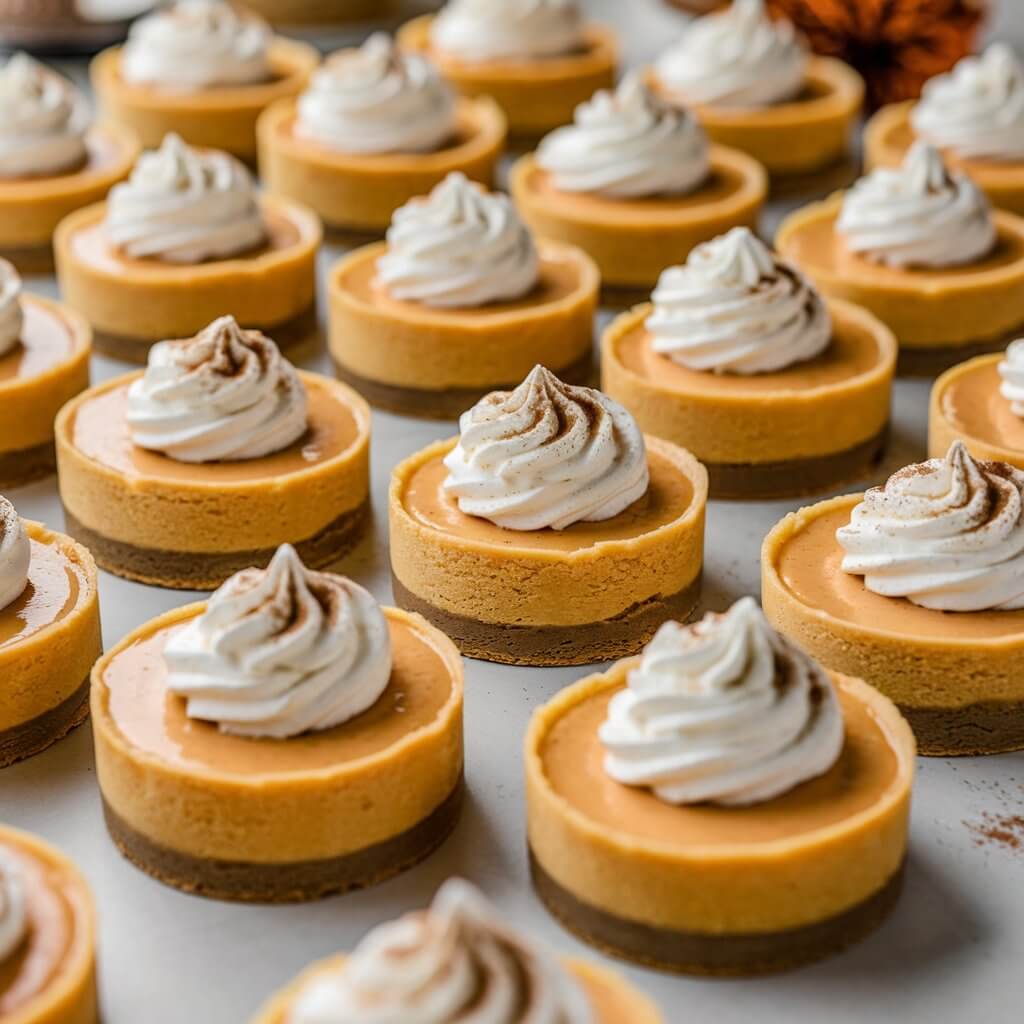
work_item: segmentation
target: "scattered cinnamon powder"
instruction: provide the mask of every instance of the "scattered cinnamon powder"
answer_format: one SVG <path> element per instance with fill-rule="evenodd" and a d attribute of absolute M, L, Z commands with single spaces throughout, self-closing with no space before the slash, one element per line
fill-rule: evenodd
<path fill-rule="evenodd" d="M 965 821 L 964 823 L 974 835 L 976 846 L 996 846 L 1011 851 L 1024 851 L 1024 815 L 1016 814 L 996 814 L 989 812 L 983 812 L 980 821 Z"/>

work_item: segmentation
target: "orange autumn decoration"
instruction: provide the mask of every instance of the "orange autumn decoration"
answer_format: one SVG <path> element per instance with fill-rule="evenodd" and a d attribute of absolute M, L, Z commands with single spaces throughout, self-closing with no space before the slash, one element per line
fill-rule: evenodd
<path fill-rule="evenodd" d="M 864 77 L 867 87 L 867 103 L 874 108 L 888 103 L 917 97 L 925 81 L 932 76 L 949 70 L 959 59 L 973 51 L 976 35 L 987 4 L 986 0 L 768 0 L 767 5 L 773 13 L 787 17 L 805 34 L 814 50 L 821 54 L 839 57 L 854 66 Z"/>

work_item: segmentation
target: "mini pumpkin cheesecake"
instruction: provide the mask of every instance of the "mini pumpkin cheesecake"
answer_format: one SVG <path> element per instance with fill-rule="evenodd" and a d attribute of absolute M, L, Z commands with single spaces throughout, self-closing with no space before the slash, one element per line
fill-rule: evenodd
<path fill-rule="evenodd" d="M 457 821 L 462 797 L 462 665 L 450 640 L 419 617 L 378 605 L 369 593 L 345 577 L 306 570 L 291 546 L 283 546 L 265 570 L 249 569 L 234 576 L 207 602 L 179 608 L 140 627 L 100 660 L 93 671 L 92 696 L 97 773 L 108 831 L 120 851 L 139 868 L 168 885 L 207 897 L 248 901 L 307 900 L 380 882 L 422 860 L 446 838 Z"/>
<path fill-rule="evenodd" d="M 0 824 L 0 1017 L 10 1024 L 99 1024 L 96 976 L 96 923 L 93 899 L 88 884 L 75 865 L 59 851 L 35 836 Z"/>
<path fill-rule="evenodd" d="M 905 861 L 915 748 L 911 731 L 891 702 L 861 680 L 831 673 L 771 629 L 753 598 L 744 598 L 723 615 L 710 614 L 694 626 L 665 623 L 639 658 L 623 661 L 566 689 L 533 714 L 525 745 L 529 845 L 535 888 L 550 911 L 570 930 L 607 953 L 665 970 L 704 975 L 750 975 L 789 969 L 830 955 L 865 937 L 886 918 L 899 897 Z"/>
<path fill-rule="evenodd" d="M 298 371 L 282 357 L 273 341 L 258 332 L 242 330 L 231 316 L 217 320 L 193 338 L 165 342 L 152 348 L 148 370 L 111 380 L 78 396 L 61 410 L 56 426 L 60 493 L 69 532 L 88 546 L 104 569 L 132 580 L 171 588 L 212 589 L 241 568 L 267 564 L 278 545 L 292 542 L 310 566 L 322 569 L 353 550 L 369 525 L 369 408 L 348 386 L 319 375 Z"/>
<path fill-rule="evenodd" d="M 1024 748 L 1024 593 L 1021 588 L 1024 541 L 1024 473 L 1004 463 L 976 461 L 958 441 L 945 456 L 901 469 L 883 487 L 826 501 L 787 516 L 769 532 L 762 549 L 762 588 L 766 613 L 776 627 L 834 671 L 858 675 L 891 698 L 911 722 L 922 754 L 935 756 L 980 755 Z"/>
<path fill-rule="evenodd" d="M 1024 216 L 1024 67 L 1008 45 L 994 42 L 982 55 L 963 58 L 950 73 L 934 77 L 925 85 L 921 99 L 882 107 L 868 122 L 864 136 L 865 158 L 870 168 L 899 166 L 915 140 L 922 139 L 940 148 L 951 166 L 968 174 L 985 192 L 995 207 Z"/>
<path fill-rule="evenodd" d="M 109 123 L 92 123 L 87 101 L 71 82 L 24 54 L 15 54 L 0 67 L 0 258 L 8 259 L 24 273 L 50 273 L 54 264 L 52 240 L 57 224 L 71 212 L 102 200 L 113 185 L 127 177 L 139 152 L 138 142 L 129 131 Z"/>
<path fill-rule="evenodd" d="M 458 1022 L 488 1009 L 495 1024 L 527 1024 L 540 1020 L 570 1024 L 660 1024 L 664 1020 L 651 1001 L 610 970 L 581 960 L 556 958 L 503 921 L 501 913 L 467 882 L 452 878 L 442 885 L 429 909 L 412 913 L 372 930 L 349 956 L 340 955 L 313 965 L 268 1001 L 250 1024 L 335 1024 L 372 1015 L 396 1021 Z M 410 964 L 421 965 L 423 970 L 410 971 Z"/>
<path fill-rule="evenodd" d="M 130 129 L 146 148 L 156 148 L 168 133 L 175 133 L 194 146 L 221 149 L 248 163 L 255 163 L 257 153 L 256 124 L 260 113 L 278 100 L 297 97 L 303 91 L 320 58 L 314 46 L 272 34 L 263 20 L 249 13 L 243 14 L 225 0 L 180 0 L 135 22 L 126 43 L 103 51 L 92 62 L 89 76 L 102 109 L 111 120 Z"/>
<path fill-rule="evenodd" d="M 1018 339 L 1010 344 L 1005 353 L 980 356 L 951 368 L 936 380 L 930 397 L 928 446 L 930 458 L 942 457 L 954 442 L 961 439 L 975 458 L 1006 463 L 1024 470 L 1024 341 Z"/>
<path fill-rule="evenodd" d="M 596 390 L 565 384 L 540 365 L 514 391 L 491 393 L 461 417 L 459 438 L 435 443 L 396 466 L 389 498 L 391 564 L 395 599 L 400 606 L 420 613 L 450 635 L 465 655 L 491 661 L 528 665 L 565 665 L 598 661 L 637 651 L 665 619 L 689 617 L 700 595 L 707 472 L 685 449 L 643 435 L 628 411 Z"/>
<path fill-rule="evenodd" d="M 491 390 L 513 387 L 541 360 L 572 383 L 589 381 L 592 373 L 593 319 L 598 300 L 600 274 L 590 257 L 572 245 L 552 242 L 535 243 L 508 196 L 487 192 L 460 174 L 451 175 L 429 195 L 397 210 L 385 243 L 362 247 L 339 260 L 328 277 L 329 346 L 337 373 L 376 406 L 409 415 L 452 419 Z"/>
<path fill-rule="evenodd" d="M 767 176 L 759 163 L 741 152 L 723 147 L 708 147 L 706 135 L 689 113 L 671 108 L 651 94 L 638 76 L 630 75 L 614 92 L 600 92 L 577 109 L 574 124 L 558 128 L 543 139 L 536 153 L 521 157 L 511 172 L 511 192 L 525 220 L 539 236 L 580 246 L 597 262 L 605 286 L 632 288 L 653 286 L 663 268 L 683 260 L 695 246 L 737 225 L 756 227 L 767 192 Z"/>
<path fill-rule="evenodd" d="M 54 419 L 62 404 L 88 386 L 91 331 L 84 319 L 72 310 L 45 299 L 22 294 L 21 281 L 12 265 L 0 259 L 0 487 L 8 488 L 22 485 L 50 474 L 55 469 Z"/>
<path fill-rule="evenodd" d="M 585 22 L 579 0 L 545 0 L 541 3 L 501 0 L 449 0 L 439 14 L 417 17 L 401 26 L 397 36 L 401 48 L 428 56 L 460 94 L 471 97 L 488 96 L 494 99 L 505 113 L 512 136 L 532 140 L 572 120 L 574 109 L 599 89 L 613 86 L 618 60 L 618 44 L 614 33 L 607 27 Z"/>
<path fill-rule="evenodd" d="M 84 720 L 88 712 L 88 673 L 102 650 L 96 568 L 89 552 L 66 536 L 51 531 L 39 523 L 22 520 L 10 502 L 0 496 L 0 768 L 39 753 L 63 737 Z M 3 972 L 0 968 L 0 1009 L 3 1005 Z"/>
<path fill-rule="evenodd" d="M 899 373 L 931 376 L 972 355 L 1001 350 L 1024 323 L 1024 219 L 1002 211 L 992 212 L 984 195 L 964 173 L 947 169 L 939 152 L 923 142 L 911 149 L 900 168 L 878 168 L 848 191 L 795 212 L 782 223 L 775 242 L 780 253 L 803 269 L 827 297 L 847 300 L 865 307 L 891 328 L 899 341 Z"/>
<path fill-rule="evenodd" d="M 825 490 L 844 480 L 868 475 L 880 460 L 886 446 L 897 345 L 891 331 L 866 311 L 837 299 L 826 303 L 798 269 L 776 258 L 748 229 L 739 228 L 692 251 L 686 264 L 663 272 L 650 304 L 642 305 L 612 321 L 602 338 L 602 389 L 628 409 L 645 432 L 688 447 L 708 470 L 712 498 L 769 498 Z"/>
<path fill-rule="evenodd" d="M 279 197 L 257 196 L 254 180 L 240 163 L 224 152 L 194 150 L 172 134 L 154 151 L 142 155 L 128 182 L 113 190 L 108 201 L 80 210 L 60 223 L 56 241 L 58 279 L 66 302 L 85 315 L 93 327 L 95 347 L 109 356 L 144 363 L 151 344 L 166 338 L 194 334 L 226 311 L 237 310 L 246 327 L 272 331 L 285 348 L 316 337 L 315 258 L 323 233 L 317 216 L 305 206 Z"/>
<path fill-rule="evenodd" d="M 359 49 L 338 51 L 315 73 L 308 89 L 298 98 L 278 102 L 259 121 L 261 175 L 269 191 L 304 202 L 315 210 L 329 228 L 383 232 L 395 210 L 413 198 L 429 191 L 450 173 L 458 171 L 488 187 L 493 184 L 495 168 L 505 143 L 506 118 L 490 97 L 459 98 L 422 55 L 400 53 L 387 35 L 377 32 Z"/>
<path fill-rule="evenodd" d="M 681 38 L 658 59 L 648 75 L 653 86 L 663 97 L 692 108 L 713 142 L 748 153 L 767 169 L 775 186 L 795 179 L 813 187 L 819 180 L 832 181 L 836 173 L 854 175 L 849 157 L 853 133 L 864 98 L 864 82 L 856 71 L 838 59 L 811 55 L 789 21 L 768 17 L 762 0 L 737 0 L 728 8 L 693 21 Z"/>

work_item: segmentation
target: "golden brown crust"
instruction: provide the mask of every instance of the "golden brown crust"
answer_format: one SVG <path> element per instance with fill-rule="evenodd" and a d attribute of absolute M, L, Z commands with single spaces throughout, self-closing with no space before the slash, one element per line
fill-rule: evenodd
<path fill-rule="evenodd" d="M 0 731 L 26 724 L 72 699 L 102 651 L 96 566 L 90 553 L 69 537 L 49 530 L 40 523 L 24 520 L 30 539 L 58 548 L 78 577 L 78 596 L 75 605 L 52 623 L 17 641 L 0 646 L 0 676 L 4 697 L 0 703 Z M 53 740 L 66 733 L 72 726 L 55 720 Z"/>
<path fill-rule="evenodd" d="M 858 675 L 894 701 L 912 720 L 918 711 L 940 716 L 939 722 L 931 721 L 928 731 L 917 735 L 921 754 L 932 756 L 988 753 L 1021 748 L 1020 729 L 1003 733 L 972 726 L 972 709 L 978 707 L 982 724 L 994 721 L 989 704 L 1018 705 L 1024 702 L 1024 632 L 1008 629 L 1004 636 L 974 637 L 959 635 L 951 629 L 938 636 L 917 636 L 900 629 L 897 615 L 868 627 L 804 603 L 785 582 L 779 567 L 780 555 L 789 541 L 819 517 L 851 509 L 863 498 L 859 493 L 830 499 L 787 515 L 766 535 L 761 554 L 762 598 L 765 613 L 773 625 L 832 671 Z M 895 612 L 903 599 L 892 599 Z"/>
<path fill-rule="evenodd" d="M 835 682 L 846 694 L 868 706 L 896 756 L 896 773 L 874 804 L 839 822 L 795 837 L 755 843 L 677 846 L 632 835 L 626 828 L 610 828 L 587 817 L 554 789 L 546 774 L 542 748 L 555 725 L 572 710 L 593 697 L 621 687 L 634 658 L 565 689 L 533 714 L 525 742 L 528 835 L 532 853 L 547 875 L 582 902 L 620 918 L 656 928 L 723 935 L 779 931 L 813 924 L 851 909 L 884 887 L 899 869 L 906 852 L 909 801 L 914 769 L 914 741 L 909 727 L 889 700 L 860 680 L 834 676 Z"/>
<path fill-rule="evenodd" d="M 122 46 L 112 47 L 98 54 L 90 65 L 90 77 L 97 97 L 107 116 L 132 131 L 146 149 L 157 148 L 167 133 L 177 133 L 190 145 L 222 149 L 250 163 L 256 160 L 256 122 L 261 112 L 279 99 L 299 96 L 320 59 L 315 48 L 305 43 L 281 37 L 273 37 L 267 56 L 276 77 L 270 82 L 191 91 L 165 90 L 155 86 L 126 84 L 120 73 Z"/>
<path fill-rule="evenodd" d="M 711 148 L 712 175 L 738 181 L 735 191 L 700 202 L 701 189 L 675 202 L 663 198 L 654 203 L 589 196 L 565 195 L 550 187 L 536 188 L 537 176 L 543 176 L 532 153 L 519 158 L 511 169 L 510 189 L 521 215 L 537 236 L 578 246 L 596 261 L 604 284 L 619 287 L 653 287 L 664 268 L 684 262 L 690 251 L 697 245 L 741 225 L 755 228 L 768 193 L 768 179 L 760 163 L 738 150 L 717 146 Z"/>
<path fill-rule="evenodd" d="M 910 123 L 910 113 L 916 101 L 909 101 L 883 107 L 867 121 L 864 133 L 864 152 L 866 169 L 899 166 L 916 137 Z M 949 151 L 945 151 L 944 156 L 951 167 L 965 171 L 982 189 L 996 207 L 1018 215 L 1024 215 L 1024 161 L 989 161 L 964 159 Z"/>
<path fill-rule="evenodd" d="M 0 248 L 10 251 L 16 258 L 18 249 L 30 254 L 34 249 L 45 262 L 57 226 L 64 218 L 75 211 L 103 200 L 112 186 L 127 178 L 140 152 L 138 141 L 130 131 L 113 123 L 99 122 L 87 134 L 87 145 L 98 153 L 110 154 L 90 162 L 80 171 L 56 176 L 0 182 Z"/>
<path fill-rule="evenodd" d="M 889 419 L 892 382 L 896 367 L 897 344 L 892 332 L 868 312 L 841 300 L 828 303 L 834 332 L 862 332 L 873 339 L 880 354 L 871 369 L 829 385 L 799 389 L 789 387 L 777 390 L 749 387 L 745 376 L 729 377 L 732 386 L 723 390 L 719 377 L 713 390 L 697 388 L 685 392 L 627 367 L 619 354 L 623 340 L 642 325 L 653 309 L 648 303 L 615 318 L 602 335 L 602 389 L 630 410 L 644 431 L 688 447 L 704 464 L 756 464 L 825 457 L 850 450 L 883 432 Z"/>
<path fill-rule="evenodd" d="M 384 610 L 389 620 L 405 624 L 439 655 L 451 680 L 451 693 L 433 721 L 376 754 L 325 768 L 244 776 L 214 768 L 172 765 L 153 752 L 136 746 L 120 731 L 110 709 L 110 693 L 103 679 L 108 665 L 133 644 L 164 628 L 202 613 L 205 603 L 182 607 L 148 622 L 128 636 L 98 661 L 92 675 L 92 708 L 98 780 L 105 802 L 121 822 L 150 842 L 193 858 L 271 865 L 339 857 L 385 841 L 411 829 L 452 794 L 463 772 L 462 716 L 463 672 L 461 659 L 450 640 L 419 617 L 390 607 Z"/>
<path fill-rule="evenodd" d="M 264 195 L 260 200 L 265 212 L 286 221 L 296 229 L 298 240 L 290 245 L 250 255 L 192 265 L 178 265 L 158 261 L 130 262 L 113 259 L 106 266 L 80 257 L 73 244 L 78 231 L 95 228 L 106 216 L 105 202 L 80 210 L 63 220 L 54 239 L 58 278 L 65 301 L 83 314 L 96 330 L 122 338 L 137 338 L 146 344 L 164 339 L 191 336 L 228 311 L 238 316 L 247 328 L 260 328 L 272 334 L 274 326 L 294 320 L 315 302 L 315 258 L 323 236 L 318 216 L 300 204 Z"/>
<path fill-rule="evenodd" d="M 395 210 L 413 198 L 427 194 L 450 173 L 458 171 L 489 188 L 493 185 L 495 169 L 505 143 L 507 128 L 505 116 L 491 98 L 460 98 L 457 111 L 461 137 L 457 143 L 429 153 L 352 154 L 334 150 L 300 138 L 294 132 L 296 102 L 293 98 L 280 101 L 263 112 L 257 124 L 261 176 L 269 192 L 300 201 L 312 208 L 329 228 L 365 231 L 386 230 Z"/>
<path fill-rule="evenodd" d="M 585 987 L 597 1014 L 596 1024 L 664 1024 L 662 1015 L 650 1000 L 615 972 L 605 967 L 575 958 L 564 958 L 562 962 Z M 346 959 L 345 955 L 337 955 L 312 964 L 289 983 L 272 996 L 249 1024 L 287 1024 L 289 1012 L 300 992 L 322 973 L 340 967 Z"/>
<path fill-rule="evenodd" d="M 387 385 L 439 392 L 451 389 L 491 390 L 521 380 L 539 362 L 555 371 L 579 362 L 592 350 L 594 313 L 598 302 L 599 272 L 591 259 L 581 250 L 554 242 L 540 245 L 540 257 L 573 268 L 576 283 L 567 293 L 542 303 L 521 302 L 509 309 L 437 310 L 411 303 L 378 303 L 347 286 L 347 278 L 378 259 L 386 250 L 386 243 L 376 243 L 359 249 L 339 260 L 328 276 L 328 343 L 333 359 L 349 373 Z"/>
<path fill-rule="evenodd" d="M 69 402 L 60 412 L 56 425 L 60 494 L 65 507 L 84 527 L 112 540 L 147 550 L 218 554 L 276 548 L 280 543 L 301 541 L 313 537 L 348 510 L 356 511 L 368 501 L 369 479 L 370 411 L 364 400 L 346 384 L 300 370 L 305 387 L 321 389 L 351 413 L 357 426 L 355 439 L 335 457 L 298 469 L 272 481 L 258 479 L 219 484 L 207 481 L 127 475 L 84 454 L 73 441 L 75 415 L 84 402 L 122 387 L 142 374 L 131 374 L 103 383 Z"/>
<path fill-rule="evenodd" d="M 72 937 L 59 978 L 31 1002 L 4 1019 L 5 1024 L 99 1024 L 96 976 L 96 919 L 93 898 L 87 882 L 73 862 L 56 849 L 31 834 L 0 824 L 0 844 L 9 844 L 44 864 L 60 875 L 64 882 L 63 894 L 72 918 Z"/>
<path fill-rule="evenodd" d="M 590 24 L 585 31 L 586 48 L 582 53 L 536 60 L 505 59 L 469 63 L 444 55 L 431 47 L 429 37 L 433 15 L 425 15 L 406 22 L 397 32 L 397 42 L 403 49 L 427 53 L 454 87 L 465 96 L 489 95 L 504 110 L 511 135 L 516 137 L 537 138 L 557 126 L 571 122 L 576 106 L 588 99 L 599 89 L 613 87 L 618 60 L 618 46 L 615 35 L 609 28 Z"/>
<path fill-rule="evenodd" d="M 408 483 L 418 468 L 452 449 L 456 439 L 438 442 L 409 457 L 394 469 L 388 498 L 392 571 L 408 591 L 440 610 L 486 623 L 549 626 L 588 625 L 619 616 L 653 598 L 679 594 L 700 575 L 703 561 L 704 518 L 707 496 L 707 471 L 685 450 L 656 438 L 646 438 L 648 450 L 665 458 L 692 486 L 693 496 L 686 511 L 672 522 L 632 539 L 609 541 L 572 551 L 541 550 L 527 546 L 500 545 L 443 532 L 418 521 L 407 511 L 404 498 Z"/>
<path fill-rule="evenodd" d="M 957 274 L 954 269 L 939 276 L 927 271 L 877 269 L 863 261 L 843 260 L 840 267 L 831 259 L 802 258 L 803 242 L 810 233 L 835 236 L 831 226 L 838 216 L 843 199 L 841 192 L 822 202 L 813 203 L 790 215 L 780 226 L 776 239 L 777 251 L 800 265 L 825 295 L 862 306 L 891 328 L 901 346 L 901 358 L 904 349 L 932 353 L 943 348 L 954 362 L 962 347 L 990 341 L 997 345 L 1008 333 L 1024 324 L 1020 295 L 1024 285 L 1024 258 L 1015 258 L 987 269 L 971 268 L 969 273 Z M 1007 245 L 1024 246 L 1024 219 L 1002 211 L 994 212 L 994 224 Z"/>
<path fill-rule="evenodd" d="M 781 176 L 819 171 L 842 159 L 850 147 L 851 135 L 863 103 L 864 83 L 859 74 L 842 60 L 812 55 L 808 60 L 804 95 L 792 101 L 752 109 L 696 106 L 694 112 L 714 142 L 741 150 L 759 161 L 770 174 Z M 657 90 L 670 97 L 672 92 L 652 75 L 651 80 Z"/>

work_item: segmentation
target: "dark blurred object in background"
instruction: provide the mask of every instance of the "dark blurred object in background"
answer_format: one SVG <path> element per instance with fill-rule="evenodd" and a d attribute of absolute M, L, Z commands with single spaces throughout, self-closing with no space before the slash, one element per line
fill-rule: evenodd
<path fill-rule="evenodd" d="M 793 21 L 806 36 L 815 52 L 844 59 L 863 75 L 867 88 L 867 104 L 873 109 L 884 104 L 917 97 L 925 81 L 932 76 L 949 70 L 959 60 L 976 49 L 977 36 L 987 10 L 989 0 L 767 0 L 768 9 Z M 719 0 L 668 0 L 674 6 L 693 14 L 727 5 Z"/>
<path fill-rule="evenodd" d="M 394 16 L 399 6 L 398 0 L 240 0 L 241 4 L 262 16 L 274 25 L 341 25 L 353 22 L 376 21 Z"/>
<path fill-rule="evenodd" d="M 124 37 L 130 19 L 154 6 L 154 0 L 0 0 L 0 47 L 9 50 L 26 50 L 37 55 L 50 56 L 91 53 Z"/>

